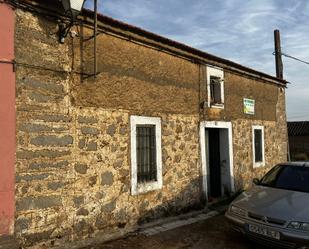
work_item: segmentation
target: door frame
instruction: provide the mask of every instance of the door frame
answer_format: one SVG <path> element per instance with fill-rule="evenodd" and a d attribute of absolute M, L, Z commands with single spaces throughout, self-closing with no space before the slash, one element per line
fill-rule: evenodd
<path fill-rule="evenodd" d="M 233 149 L 232 128 L 232 124 L 231 122 L 219 121 L 202 121 L 200 124 L 200 140 L 201 156 L 202 178 L 203 191 L 207 200 L 208 195 L 207 178 L 208 180 L 207 173 L 208 175 L 207 168 L 206 148 L 205 129 L 208 128 L 219 128 L 228 129 L 229 156 L 230 168 L 230 174 L 231 192 L 235 192 L 234 179 L 234 174 L 233 153 Z"/>

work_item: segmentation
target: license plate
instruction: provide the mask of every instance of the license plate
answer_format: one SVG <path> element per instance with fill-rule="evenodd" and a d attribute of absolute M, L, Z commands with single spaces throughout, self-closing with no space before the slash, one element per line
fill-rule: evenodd
<path fill-rule="evenodd" d="M 248 229 L 251 232 L 262 235 L 278 240 L 280 240 L 280 233 L 278 232 L 264 227 L 251 224 L 249 224 Z"/>

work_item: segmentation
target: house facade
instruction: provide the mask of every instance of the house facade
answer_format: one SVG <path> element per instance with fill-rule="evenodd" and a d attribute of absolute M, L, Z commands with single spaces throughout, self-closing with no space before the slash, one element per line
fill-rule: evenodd
<path fill-rule="evenodd" d="M 6 112 L 1 112 L 0 125 L 7 128 L 0 138 L 17 142 L 9 149 L 0 146 L 0 153 L 9 158 L 1 164 L 1 177 L 8 179 L 6 192 L 0 190 L 0 198 L 11 202 L 0 202 L 1 220 L 6 216 L 7 223 L 0 223 L 1 235 L 12 235 L 25 247 L 55 246 L 84 239 L 103 237 L 112 234 L 123 234 L 133 230 L 140 224 L 156 219 L 204 207 L 217 198 L 230 195 L 249 186 L 253 177 L 259 177 L 275 164 L 287 160 L 287 137 L 285 103 L 285 81 L 173 41 L 102 15 L 98 16 L 97 55 L 98 75 L 93 76 L 93 12 L 84 10 L 63 43 L 59 43 L 58 24 L 62 17 L 58 12 L 60 5 L 57 1 L 20 1 L 13 6 L 6 2 L 0 2 L 0 10 L 10 14 L 10 26 L 0 26 L 12 47 L 8 63 L 1 62 L 0 69 L 10 80 L 0 80 L 5 93 Z"/>

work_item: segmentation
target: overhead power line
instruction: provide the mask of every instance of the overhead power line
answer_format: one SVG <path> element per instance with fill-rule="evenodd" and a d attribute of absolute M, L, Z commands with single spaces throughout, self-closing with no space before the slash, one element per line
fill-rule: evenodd
<path fill-rule="evenodd" d="M 280 54 L 283 56 L 290 58 L 305 64 L 309 65 L 309 62 L 303 60 L 287 54 L 281 52 Z M 273 55 L 277 54 L 275 53 L 277 52 L 273 52 Z"/>

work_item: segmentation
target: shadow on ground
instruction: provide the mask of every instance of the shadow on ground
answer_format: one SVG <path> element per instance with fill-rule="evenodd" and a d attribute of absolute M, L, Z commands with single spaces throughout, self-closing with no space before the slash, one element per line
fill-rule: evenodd
<path fill-rule="evenodd" d="M 225 219 L 224 215 L 221 215 L 193 224 L 178 228 L 148 237 L 141 235 L 130 236 L 126 238 L 95 246 L 91 246 L 83 249 L 120 249 L 124 248 L 129 249 L 185 249 L 185 248 L 200 249 L 260 249 L 264 248 L 247 240 L 246 238 L 231 229 L 230 226 Z"/>

